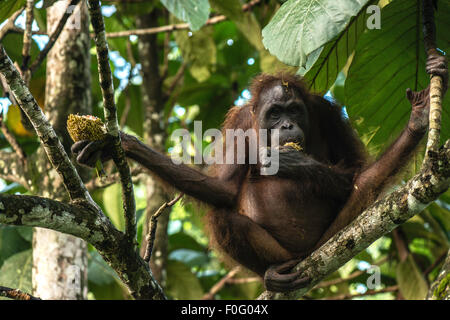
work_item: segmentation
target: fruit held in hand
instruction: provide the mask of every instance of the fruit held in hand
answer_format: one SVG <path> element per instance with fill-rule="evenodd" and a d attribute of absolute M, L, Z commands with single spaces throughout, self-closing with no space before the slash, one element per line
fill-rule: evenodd
<path fill-rule="evenodd" d="M 304 150 L 303 149 L 300 144 L 301 143 L 293 142 L 288 142 L 283 145 L 284 146 L 286 146 L 291 147 L 298 151 Z"/>
<path fill-rule="evenodd" d="M 106 135 L 106 130 L 104 125 L 100 118 L 90 115 L 79 115 L 69 114 L 67 121 L 67 129 L 70 136 L 75 143 L 82 140 L 96 141 L 104 139 Z M 105 176 L 102 164 L 100 160 L 97 160 L 96 164 L 97 174 L 101 177 Z"/>

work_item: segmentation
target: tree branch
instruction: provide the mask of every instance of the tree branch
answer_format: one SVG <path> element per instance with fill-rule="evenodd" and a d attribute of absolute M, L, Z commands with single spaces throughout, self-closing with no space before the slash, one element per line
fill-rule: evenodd
<path fill-rule="evenodd" d="M 180 193 L 179 195 L 169 202 L 165 202 L 151 217 L 149 223 L 149 230 L 146 238 L 147 242 L 147 246 L 146 251 L 144 257 L 144 261 L 148 262 L 149 264 L 152 254 L 153 246 L 155 238 L 157 225 L 157 220 L 162 213 L 164 213 L 165 209 L 171 207 L 177 202 L 184 196 L 184 193 Z"/>
<path fill-rule="evenodd" d="M 160 33 L 177 31 L 190 29 L 189 23 L 182 23 L 176 24 L 163 26 L 159 27 L 138 29 L 134 30 L 130 30 L 115 32 L 106 33 L 106 38 L 128 37 L 132 35 L 140 36 Z M 207 20 L 204 26 L 213 25 L 227 20 L 228 18 L 224 15 L 217 15 L 219 16 L 212 17 Z M 261 0 L 253 0 L 248 3 L 243 5 L 242 8 L 243 12 L 248 11 L 261 2 Z"/>
<path fill-rule="evenodd" d="M 109 65 L 108 46 L 105 35 L 105 28 L 99 0 L 88 0 L 88 7 L 91 20 L 95 35 L 94 40 L 95 40 L 98 63 L 100 82 L 103 98 L 103 105 L 107 131 L 114 142 L 113 159 L 119 171 L 122 188 L 122 193 L 125 222 L 125 232 L 132 244 L 137 247 L 136 209 L 132 179 L 131 178 L 131 172 L 122 147 L 118 123 L 116 106 L 114 100 L 114 93 L 111 70 Z"/>
<path fill-rule="evenodd" d="M 36 196 L 18 195 L 11 195 L 0 193 L 0 223 L 11 225 L 29 226 L 46 228 L 73 235 L 82 239 L 92 244 L 117 273 L 121 279 L 129 289 L 133 297 L 139 299 L 165 299 L 164 293 L 152 276 L 147 263 L 133 250 L 129 250 L 128 239 L 112 225 L 109 219 L 100 212 L 89 206 L 83 201 L 70 204 Z"/>
<path fill-rule="evenodd" d="M 376 202 L 359 216 L 350 224 L 336 234 L 323 245 L 293 269 L 303 271 L 299 278 L 307 276 L 313 280 L 307 287 L 287 294 L 283 294 L 266 291 L 260 295 L 259 299 L 293 299 L 302 296 L 326 277 L 359 253 L 380 237 L 394 229 L 421 211 L 448 189 L 450 182 L 450 139 L 438 152 L 430 154 L 430 165 L 424 167 L 420 173 L 415 176 L 402 187 L 388 195 L 383 199 Z"/>
<path fill-rule="evenodd" d="M 17 27 L 14 26 L 15 21 L 18 17 L 23 11 L 24 9 L 22 8 L 14 13 L 8 20 L 6 24 L 0 29 L 0 43 L 3 39 L 5 35 L 6 36 L 9 32 L 17 31 Z M 23 28 L 22 30 L 21 28 L 22 32 L 24 32 Z"/>
<path fill-rule="evenodd" d="M 21 291 L 17 289 L 13 289 L 11 288 L 0 286 L 0 296 L 1 296 L 15 300 L 42 300 L 27 293 Z"/>
<path fill-rule="evenodd" d="M 58 24 L 54 32 L 50 35 L 49 40 L 43 49 L 29 68 L 29 71 L 32 75 L 44 60 L 50 50 L 53 46 L 63 29 L 67 21 L 71 14 L 72 14 L 73 10 L 67 10 L 71 6 L 76 6 L 80 0 L 71 0 L 64 14 Z"/>
<path fill-rule="evenodd" d="M 431 75 L 430 80 L 430 100 L 429 123 L 428 137 L 424 162 L 425 164 L 430 151 L 436 152 L 439 146 L 440 140 L 441 118 L 442 109 L 443 91 L 444 85 L 442 77 L 437 75 Z M 432 54 L 438 54 L 436 47 L 436 29 L 434 21 L 434 11 L 433 0 L 423 0 L 423 6 L 422 10 L 423 16 L 423 24 L 424 44 L 427 55 L 428 56 Z"/>
<path fill-rule="evenodd" d="M 23 38 L 22 59 L 22 65 L 21 67 L 22 73 L 26 70 L 29 62 L 30 56 L 31 42 L 32 32 L 33 12 L 34 4 L 34 0 L 27 0 L 26 5 L 26 20 L 24 34 Z M 29 78 L 27 77 L 26 76 L 25 82 L 28 86 L 28 82 Z"/>

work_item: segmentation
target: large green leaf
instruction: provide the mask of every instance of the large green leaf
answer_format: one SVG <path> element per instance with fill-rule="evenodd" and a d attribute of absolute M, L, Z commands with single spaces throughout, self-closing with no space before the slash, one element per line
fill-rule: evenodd
<path fill-rule="evenodd" d="M 32 272 L 32 249 L 18 253 L 8 258 L 0 269 L 0 285 L 3 286 L 18 289 L 25 292 L 30 293 L 32 292 L 32 284 L 31 280 Z"/>
<path fill-rule="evenodd" d="M 369 143 L 375 145 L 382 145 L 388 140 L 392 139 L 405 125 L 409 117 L 411 107 L 405 96 L 405 90 L 409 87 L 414 90 L 424 89 L 429 84 L 429 78 L 425 71 L 425 54 L 423 46 L 422 27 L 420 8 L 420 3 L 416 1 L 395 0 L 381 10 L 382 21 L 380 30 L 369 30 L 360 37 L 352 63 L 350 67 L 345 85 L 346 103 L 348 114 L 355 124 L 361 136 L 366 136 Z M 436 15 L 437 43 L 442 50 L 450 53 L 450 1 L 441 1 Z M 446 139 L 450 137 L 450 126 L 447 106 L 450 104 L 450 95 L 446 95 L 443 105 L 443 120 L 441 138 Z"/>
<path fill-rule="evenodd" d="M 173 14 L 178 18 L 188 23 L 190 27 L 193 31 L 199 30 L 206 22 L 209 16 L 210 6 L 208 0 L 161 0 L 161 3 Z"/>
<path fill-rule="evenodd" d="M 350 21 L 352 17 L 356 15 L 368 0 L 343 0 L 339 1 L 331 0 L 289 0 L 283 4 L 266 27 L 262 30 L 263 42 L 266 48 L 280 60 L 288 65 L 305 67 L 308 55 L 334 38 L 343 31 Z"/>
<path fill-rule="evenodd" d="M 310 89 L 315 92 L 321 93 L 326 92 L 335 81 L 339 73 L 346 65 L 350 56 L 354 51 L 358 40 L 362 33 L 367 29 L 366 26 L 368 16 L 367 11 L 367 7 L 378 1 L 371 0 L 360 10 L 356 16 L 352 17 L 350 21 L 345 28 L 339 35 L 322 47 L 310 54 L 307 61 L 305 68 L 300 68 L 298 73 L 303 76 L 308 83 Z"/>

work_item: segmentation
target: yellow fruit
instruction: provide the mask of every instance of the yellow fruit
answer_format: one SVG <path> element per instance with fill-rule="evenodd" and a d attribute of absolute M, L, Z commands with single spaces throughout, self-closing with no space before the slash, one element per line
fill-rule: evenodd
<path fill-rule="evenodd" d="M 286 146 L 291 147 L 298 151 L 304 150 L 303 149 L 300 145 L 299 143 L 293 142 L 288 142 L 286 143 L 282 146 Z"/>
<path fill-rule="evenodd" d="M 67 121 L 67 129 L 71 137 L 74 142 L 85 140 L 94 141 L 101 140 L 105 137 L 106 131 L 105 127 L 102 121 L 98 118 L 94 116 L 88 115 L 78 115 L 70 114 Z"/>

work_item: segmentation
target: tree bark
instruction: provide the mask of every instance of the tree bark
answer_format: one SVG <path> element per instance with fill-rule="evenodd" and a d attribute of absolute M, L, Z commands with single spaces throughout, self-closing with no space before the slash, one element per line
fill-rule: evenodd
<path fill-rule="evenodd" d="M 72 142 L 66 130 L 67 117 L 71 113 L 87 114 L 91 112 L 90 84 L 89 21 L 85 3 L 81 2 L 68 20 L 65 27 L 47 57 L 46 93 L 45 112 L 61 141 L 65 150 L 69 155 Z M 33 267 L 32 271 L 33 287 L 33 294 L 43 299 L 87 299 L 87 247 L 85 241 L 72 236 L 48 229 L 36 228 L 33 237 Z M 55 199 L 67 200 L 67 195 L 59 177 L 54 171 L 45 154 L 44 150 L 40 149 L 36 156 L 41 179 L 39 186 L 39 194 Z M 70 1 L 58 1 L 47 10 L 47 20 L 50 33 L 56 28 Z M 89 171 L 85 170 L 77 170 L 86 179 L 90 176 Z"/>

